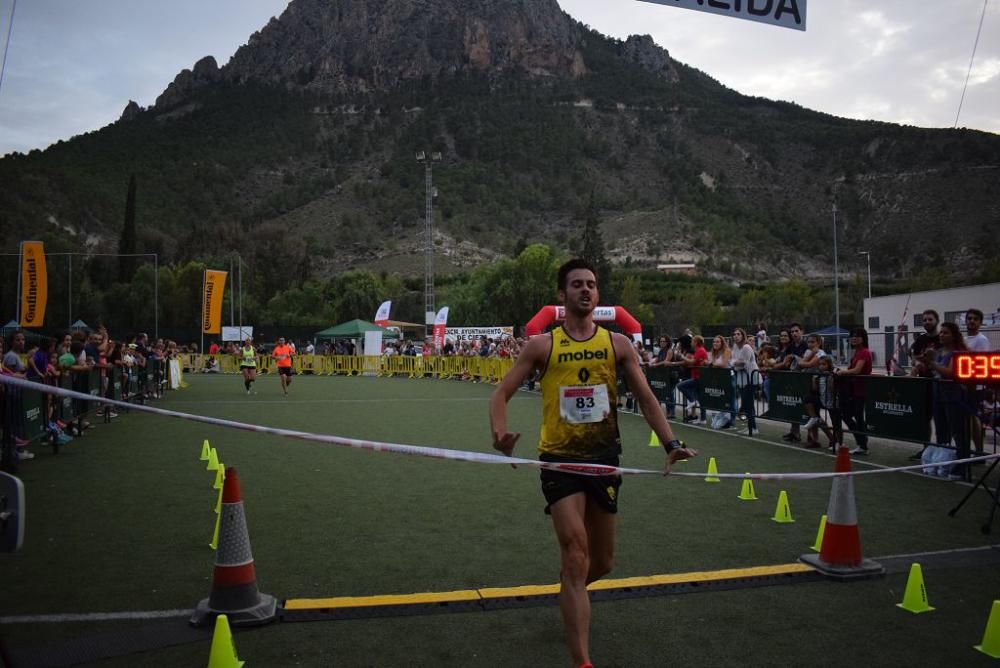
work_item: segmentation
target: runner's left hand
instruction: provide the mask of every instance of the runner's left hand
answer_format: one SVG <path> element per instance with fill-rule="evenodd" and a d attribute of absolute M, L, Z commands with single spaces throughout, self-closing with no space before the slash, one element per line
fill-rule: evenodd
<path fill-rule="evenodd" d="M 520 433 L 503 432 L 502 434 L 494 432 L 494 438 L 493 447 L 507 456 L 511 456 L 517 441 L 520 437 Z M 516 465 L 511 464 L 512 468 L 516 468 Z"/>
<path fill-rule="evenodd" d="M 673 465 L 676 461 L 686 459 L 697 456 L 698 454 L 697 450 L 690 448 L 680 448 L 671 451 L 668 455 L 666 463 L 663 471 L 664 475 L 669 475 Z"/>

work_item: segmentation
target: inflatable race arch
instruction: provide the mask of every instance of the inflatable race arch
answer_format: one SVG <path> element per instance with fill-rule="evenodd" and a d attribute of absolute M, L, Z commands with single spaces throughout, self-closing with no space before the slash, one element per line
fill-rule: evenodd
<path fill-rule="evenodd" d="M 599 323 L 606 323 L 611 322 L 618 326 L 624 333 L 636 341 L 642 341 L 642 329 L 640 324 L 627 310 L 620 306 L 599 306 L 594 309 L 593 316 L 594 320 Z M 530 337 L 540 334 L 549 326 L 557 322 L 562 322 L 565 318 L 565 306 L 545 306 L 526 324 L 526 335 Z"/>

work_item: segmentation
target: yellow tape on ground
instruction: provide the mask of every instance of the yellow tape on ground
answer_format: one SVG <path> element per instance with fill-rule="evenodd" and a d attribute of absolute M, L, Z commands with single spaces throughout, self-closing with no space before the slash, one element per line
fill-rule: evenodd
<path fill-rule="evenodd" d="M 508 598 L 541 596 L 558 594 L 560 589 L 560 585 L 554 584 L 552 585 L 535 585 L 519 586 L 503 588 L 486 588 L 478 590 L 484 599 Z"/>
<path fill-rule="evenodd" d="M 804 564 L 791 563 L 779 565 L 719 570 L 715 571 L 649 576 L 645 577 L 598 581 L 588 586 L 590 591 L 617 589 L 625 587 L 650 586 L 657 586 L 698 582 L 709 582 L 732 579 L 742 579 L 809 572 L 815 569 Z"/>
<path fill-rule="evenodd" d="M 361 597 L 342 597 L 318 599 L 290 599 L 285 602 L 284 610 L 342 609 L 347 608 L 408 605 L 451 602 L 479 601 L 481 596 L 474 590 L 460 590 L 449 592 L 426 593 L 403 595 L 388 595 Z"/>
<path fill-rule="evenodd" d="M 410 605 L 512 598 L 524 598 L 559 595 L 560 584 L 532 585 L 459 591 L 402 595 L 382 595 L 362 597 L 346 597 L 307 599 L 288 599 L 284 605 L 284 610 L 308 610 Z M 748 579 L 811 572 L 813 568 L 805 564 L 792 563 L 777 565 L 675 574 L 670 574 L 603 580 L 588 585 L 589 591 L 603 591 L 632 588 L 719 581 L 737 579 Z"/>

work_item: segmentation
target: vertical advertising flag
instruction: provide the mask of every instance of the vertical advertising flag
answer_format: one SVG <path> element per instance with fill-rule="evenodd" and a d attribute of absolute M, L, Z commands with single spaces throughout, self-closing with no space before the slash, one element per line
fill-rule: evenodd
<path fill-rule="evenodd" d="M 374 323 L 380 327 L 385 328 L 388 324 L 391 307 L 391 301 L 385 301 L 379 306 L 374 319 Z"/>
<path fill-rule="evenodd" d="M 440 353 L 444 345 L 446 328 L 449 310 L 449 307 L 445 306 L 439 310 L 434 321 L 433 332 L 434 348 Z"/>
<path fill-rule="evenodd" d="M 39 241 L 24 241 L 22 246 L 20 327 L 43 327 L 47 298 L 47 271 L 43 243 Z"/>
<path fill-rule="evenodd" d="M 222 329 L 222 306 L 225 283 L 227 275 L 225 271 L 206 270 L 204 280 L 203 311 L 203 319 L 202 332 L 206 334 L 220 334 Z"/>

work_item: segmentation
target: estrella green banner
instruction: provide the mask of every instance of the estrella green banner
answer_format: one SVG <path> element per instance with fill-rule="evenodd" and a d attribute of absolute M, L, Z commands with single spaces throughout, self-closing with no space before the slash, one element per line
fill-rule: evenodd
<path fill-rule="evenodd" d="M 671 400 L 670 369 L 665 367 L 646 368 L 646 378 L 651 390 L 659 403 L 669 404 Z"/>
<path fill-rule="evenodd" d="M 708 367 L 702 367 L 698 383 L 698 389 L 699 403 L 703 408 L 722 411 L 732 410 L 734 395 L 731 370 L 727 369 Z"/>
<path fill-rule="evenodd" d="M 865 412 L 868 434 L 896 439 L 928 442 L 930 435 L 931 380 L 922 378 L 878 376 L 869 376 L 864 378 L 865 386 Z"/>
<path fill-rule="evenodd" d="M 764 416 L 769 418 L 789 422 L 800 423 L 810 419 L 804 409 L 804 401 L 811 389 L 812 380 L 816 375 L 802 372 L 772 371 L 768 374 L 769 382 L 769 396 L 768 409 Z"/>

